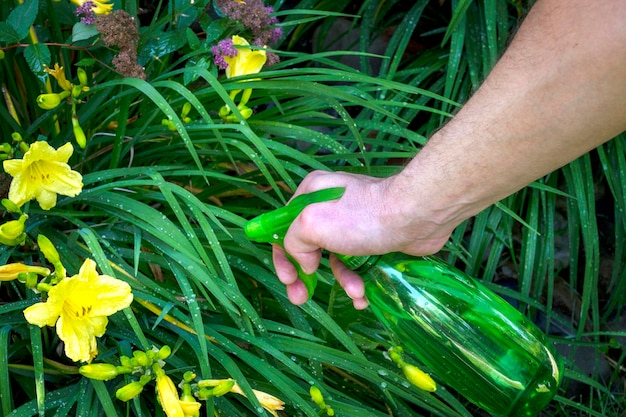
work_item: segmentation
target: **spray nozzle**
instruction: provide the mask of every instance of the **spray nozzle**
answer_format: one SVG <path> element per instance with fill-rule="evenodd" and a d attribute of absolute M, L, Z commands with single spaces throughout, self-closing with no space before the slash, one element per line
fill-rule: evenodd
<path fill-rule="evenodd" d="M 319 190 L 311 193 L 299 195 L 294 198 L 285 206 L 263 214 L 256 217 L 250 220 L 245 224 L 244 229 L 246 235 L 250 240 L 261 243 L 274 243 L 283 246 L 283 240 L 291 224 L 306 206 L 314 203 L 323 202 L 339 199 L 343 194 L 346 188 L 340 187 Z M 297 263 L 288 255 L 289 258 L 297 269 L 299 278 L 303 281 L 311 298 L 318 280 L 314 274 L 305 274 Z"/>

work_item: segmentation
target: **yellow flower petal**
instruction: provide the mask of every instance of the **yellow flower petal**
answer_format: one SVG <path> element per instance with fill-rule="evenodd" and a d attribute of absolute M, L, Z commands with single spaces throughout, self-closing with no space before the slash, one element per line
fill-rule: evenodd
<path fill-rule="evenodd" d="M 47 326 L 54 326 L 59 318 L 62 306 L 56 303 L 40 302 L 29 307 L 24 310 L 24 316 L 29 323 L 42 327 Z"/>
<path fill-rule="evenodd" d="M 96 15 L 107 14 L 112 11 L 113 5 L 107 0 L 71 0 L 72 3 L 78 6 L 83 6 L 87 1 L 91 1 L 93 4 L 92 9 Z"/>
<path fill-rule="evenodd" d="M 225 61 L 229 64 L 225 71 L 227 78 L 259 73 L 266 61 L 266 51 L 262 49 L 258 49 L 252 50 L 249 45 L 248 41 L 240 36 L 235 35 L 232 37 L 233 45 L 237 46 L 238 54 L 234 57 L 224 57 Z"/>
<path fill-rule="evenodd" d="M 67 143 L 56 150 L 46 142 L 39 141 L 32 144 L 29 149 L 21 160 L 14 159 L 4 161 L 3 166 L 6 172 L 13 177 L 9 191 L 9 198 L 19 207 L 31 199 L 36 198 L 43 210 L 48 210 L 56 205 L 56 195 L 60 194 L 72 197 L 82 192 L 82 176 L 77 172 L 72 170 L 67 163 L 73 152 L 72 143 Z"/>
<path fill-rule="evenodd" d="M 156 388 L 159 402 L 168 417 L 185 417 L 185 414 L 179 400 L 178 390 L 172 381 L 171 378 L 163 373 L 159 373 L 156 378 Z"/>
<path fill-rule="evenodd" d="M 130 305 L 133 298 L 130 287 L 127 283 L 105 275 L 98 275 L 95 262 L 88 258 L 81 268 L 78 275 L 63 279 L 48 292 L 48 299 L 44 302 L 36 304 L 26 309 L 24 313 L 29 322 L 41 326 L 56 326 L 57 332 L 60 338 L 65 344 L 65 352 L 68 357 L 76 362 L 80 361 L 89 362 L 97 355 L 97 344 L 96 337 L 100 337 L 105 333 L 108 322 L 108 316 Z"/>

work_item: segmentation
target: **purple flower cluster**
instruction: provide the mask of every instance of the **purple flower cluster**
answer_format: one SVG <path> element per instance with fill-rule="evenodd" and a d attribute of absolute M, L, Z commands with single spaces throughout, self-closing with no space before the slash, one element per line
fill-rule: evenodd
<path fill-rule="evenodd" d="M 217 0 L 216 4 L 226 16 L 241 23 L 244 27 L 252 32 L 252 44 L 259 46 L 265 46 L 270 44 L 274 44 L 281 40 L 283 34 L 281 28 L 275 26 L 278 22 L 277 18 L 271 15 L 275 10 L 270 6 L 265 6 L 262 0 L 246 0 L 244 4 L 233 0 Z"/>
<path fill-rule="evenodd" d="M 227 69 L 228 65 L 224 57 L 234 58 L 233 57 L 237 56 L 238 52 L 237 48 L 235 47 L 231 38 L 228 38 L 221 41 L 216 45 L 211 48 L 212 53 L 214 57 L 214 61 L 219 69 Z"/>
<path fill-rule="evenodd" d="M 90 25 L 94 24 L 96 16 L 93 9 L 95 5 L 92 1 L 88 1 L 83 4 L 75 9 L 76 16 L 81 16 L 80 21 L 86 25 Z"/>

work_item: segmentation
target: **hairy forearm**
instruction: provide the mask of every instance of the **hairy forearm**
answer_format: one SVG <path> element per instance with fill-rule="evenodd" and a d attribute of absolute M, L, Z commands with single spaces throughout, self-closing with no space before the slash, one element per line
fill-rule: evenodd
<path fill-rule="evenodd" d="M 619 0 L 605 0 L 601 2 L 542 0 L 532 10 L 511 45 L 482 86 L 453 119 L 431 139 L 425 147 L 391 184 L 400 192 L 407 192 L 418 185 L 421 195 L 437 196 L 428 202 L 438 210 L 441 222 L 460 222 L 538 178 L 564 165 L 626 129 L 626 2 Z M 423 205 L 425 201 L 415 201 L 415 205 Z M 404 210 L 414 210 L 408 203 Z"/>

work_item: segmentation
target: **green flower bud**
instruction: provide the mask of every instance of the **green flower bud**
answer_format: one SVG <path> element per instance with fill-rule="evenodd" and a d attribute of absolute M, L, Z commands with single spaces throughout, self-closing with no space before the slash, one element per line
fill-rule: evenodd
<path fill-rule="evenodd" d="M 132 368 L 136 366 L 132 359 L 126 356 L 121 356 L 120 358 L 120 362 L 122 366 L 130 368 Z"/>
<path fill-rule="evenodd" d="M 24 232 L 25 222 L 28 217 L 26 214 L 22 214 L 18 220 L 12 220 L 0 225 L 0 243 L 10 246 L 15 246 L 24 243 L 26 236 Z"/>
<path fill-rule="evenodd" d="M 78 98 L 80 95 L 82 91 L 82 87 L 79 85 L 72 85 L 71 92 L 71 96 L 74 98 Z"/>
<path fill-rule="evenodd" d="M 114 378 L 119 375 L 118 367 L 112 364 L 102 363 L 97 364 L 90 364 L 82 366 L 79 369 L 80 374 L 88 378 L 98 380 L 106 381 Z"/>
<path fill-rule="evenodd" d="M 213 397 L 218 397 L 226 394 L 229 393 L 234 386 L 235 384 L 235 380 L 231 379 L 230 379 L 221 383 L 213 388 L 212 393 Z"/>
<path fill-rule="evenodd" d="M 133 354 L 134 359 L 135 359 L 140 366 L 149 366 L 152 362 L 146 353 L 147 352 L 141 351 L 134 351 Z"/>
<path fill-rule="evenodd" d="M 204 400 L 212 397 L 216 397 L 224 395 L 232 390 L 236 383 L 234 379 L 224 379 L 220 380 L 203 380 L 198 382 L 198 387 L 201 388 L 198 392 L 198 398 Z"/>
<path fill-rule="evenodd" d="M 43 254 L 46 259 L 52 264 L 56 266 L 56 265 L 61 263 L 59 254 L 57 250 L 50 240 L 45 236 L 40 234 L 37 238 L 37 242 L 40 250 Z"/>
<path fill-rule="evenodd" d="M 21 213 L 21 211 L 19 207 L 12 201 L 6 198 L 1 200 L 2 205 L 3 205 L 6 210 L 12 213 Z"/>
<path fill-rule="evenodd" d="M 156 357 L 157 360 L 164 360 L 168 358 L 169 357 L 171 353 L 171 348 L 167 345 L 163 345 L 158 351 Z"/>
<path fill-rule="evenodd" d="M 239 108 L 239 110 L 244 119 L 246 119 L 246 120 L 252 116 L 253 112 L 254 111 L 246 106 L 242 106 L 244 107 Z"/>
<path fill-rule="evenodd" d="M 120 400 L 125 402 L 130 400 L 134 398 L 139 395 L 143 391 L 144 386 L 141 382 L 137 381 L 133 381 L 128 384 L 123 386 L 116 391 L 116 398 Z"/>
<path fill-rule="evenodd" d="M 225 105 L 220 108 L 218 113 L 221 118 L 224 119 L 229 115 L 231 111 L 227 104 Z"/>
<path fill-rule="evenodd" d="M 196 378 L 196 374 L 194 372 L 190 371 L 186 371 L 183 375 L 183 380 L 187 383 L 191 382 L 192 381 Z"/>
<path fill-rule="evenodd" d="M 4 50 L 0 50 L 0 60 L 4 59 L 5 58 L 5 54 Z"/>
<path fill-rule="evenodd" d="M 310 394 L 312 399 L 314 403 L 323 408 L 325 407 L 325 404 L 323 396 L 320 390 L 315 386 L 311 386 L 310 389 Z"/>
<path fill-rule="evenodd" d="M 64 91 L 60 93 L 52 93 L 42 94 L 37 97 L 36 101 L 40 108 L 47 110 L 50 110 L 55 108 L 66 98 L 70 95 L 70 91 Z"/>
<path fill-rule="evenodd" d="M 183 106 L 181 113 L 181 118 L 184 119 L 186 118 L 189 113 L 191 109 L 191 104 L 188 102 L 186 102 Z"/>
<path fill-rule="evenodd" d="M 82 86 L 86 86 L 88 83 L 88 79 L 86 71 L 81 67 L 80 66 L 77 70 L 77 73 L 80 85 Z"/>
<path fill-rule="evenodd" d="M 76 116 L 72 116 L 72 119 L 73 131 L 75 139 L 80 148 L 83 149 L 86 147 L 86 142 L 87 140 L 84 132 L 82 128 L 79 123 L 78 119 Z"/>

